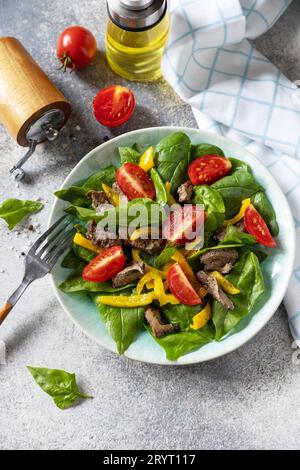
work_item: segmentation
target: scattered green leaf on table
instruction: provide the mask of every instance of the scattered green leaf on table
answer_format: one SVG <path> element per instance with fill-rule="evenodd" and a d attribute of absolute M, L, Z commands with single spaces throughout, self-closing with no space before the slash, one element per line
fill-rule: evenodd
<path fill-rule="evenodd" d="M 15 226 L 17 224 L 24 218 L 31 213 L 36 212 L 42 209 L 43 205 L 41 202 L 29 200 L 12 199 L 8 199 L 0 205 L 0 218 L 4 219 L 7 223 L 10 230 L 12 230 Z"/>
<path fill-rule="evenodd" d="M 78 388 L 75 375 L 62 370 L 44 368 L 40 368 L 28 366 L 27 368 L 36 382 L 42 389 L 45 392 L 52 397 L 57 407 L 61 409 L 66 409 L 73 405 L 78 398 L 92 398 L 91 396 L 81 393 Z"/>

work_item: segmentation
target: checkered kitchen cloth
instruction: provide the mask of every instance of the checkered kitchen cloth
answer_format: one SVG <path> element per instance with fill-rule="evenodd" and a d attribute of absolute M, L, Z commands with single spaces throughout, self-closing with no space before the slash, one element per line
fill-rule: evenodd
<path fill-rule="evenodd" d="M 292 0 L 170 0 L 171 18 L 171 31 L 162 66 L 164 76 L 182 99 L 191 105 L 200 129 L 211 130 L 226 136 L 240 143 L 257 156 L 265 164 L 281 186 L 290 204 L 294 217 L 297 235 L 297 247 L 296 262 L 291 281 L 284 302 L 288 312 L 291 332 L 300 347 L 300 144 L 300 92 L 296 85 L 290 82 L 280 71 L 252 46 L 248 40 L 258 37 L 271 27 L 290 4 Z"/>

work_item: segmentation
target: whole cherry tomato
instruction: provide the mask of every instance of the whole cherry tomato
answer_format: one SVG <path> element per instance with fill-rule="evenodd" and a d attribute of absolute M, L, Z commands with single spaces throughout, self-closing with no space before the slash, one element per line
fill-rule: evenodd
<path fill-rule="evenodd" d="M 91 32 L 85 28 L 80 26 L 71 26 L 64 30 L 60 36 L 57 43 L 56 50 L 57 56 L 62 63 L 65 72 L 67 67 L 73 70 L 78 70 L 83 68 L 90 64 L 95 59 L 97 48 L 97 44 L 95 38 Z"/>

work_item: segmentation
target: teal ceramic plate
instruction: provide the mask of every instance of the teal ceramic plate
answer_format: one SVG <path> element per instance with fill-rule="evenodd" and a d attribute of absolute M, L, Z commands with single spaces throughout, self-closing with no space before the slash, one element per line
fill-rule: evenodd
<path fill-rule="evenodd" d="M 129 358 L 150 363 L 169 365 L 188 364 L 210 360 L 228 353 L 243 345 L 261 330 L 277 309 L 284 296 L 292 271 L 295 249 L 295 230 L 289 206 L 281 190 L 267 169 L 250 153 L 240 146 L 222 137 L 196 129 L 173 127 L 160 127 L 133 131 L 115 138 L 97 147 L 81 160 L 66 179 L 61 189 L 66 188 L 72 184 L 86 178 L 92 173 L 111 163 L 119 164 L 117 147 L 131 145 L 136 142 L 143 144 L 155 144 L 162 138 L 171 132 L 180 131 L 187 133 L 194 144 L 207 142 L 221 147 L 227 156 L 233 156 L 250 164 L 256 178 L 264 187 L 277 215 L 280 228 L 280 233 L 278 241 L 279 248 L 262 265 L 267 288 L 265 293 L 251 314 L 240 323 L 232 333 L 219 342 L 213 342 L 208 344 L 196 351 L 182 357 L 177 362 L 171 362 L 166 359 L 164 350 L 155 342 L 147 332 L 141 332 L 125 354 Z M 116 352 L 115 344 L 109 335 L 94 305 L 85 294 L 65 294 L 58 289 L 58 285 L 68 276 L 68 270 L 63 269 L 58 262 L 52 274 L 53 287 L 56 295 L 63 308 L 77 326 L 100 345 L 112 351 Z M 49 225 L 60 217 L 66 204 L 60 200 L 56 200 L 51 213 Z"/>

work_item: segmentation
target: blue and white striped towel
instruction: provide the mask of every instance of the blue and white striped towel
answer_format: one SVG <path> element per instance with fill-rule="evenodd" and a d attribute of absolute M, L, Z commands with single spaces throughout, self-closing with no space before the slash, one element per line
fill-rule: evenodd
<path fill-rule="evenodd" d="M 291 332 L 300 347 L 300 164 L 300 92 L 296 85 L 290 82 L 280 71 L 252 46 L 248 40 L 258 37 L 271 27 L 286 9 L 292 0 L 181 0 L 172 0 L 170 4 L 171 14 L 171 31 L 162 66 L 164 76 L 183 100 L 191 105 L 199 127 L 220 133 L 240 143 L 251 151 L 267 166 L 278 182 L 286 195 L 292 210 L 296 226 L 297 246 L 296 261 L 292 278 L 284 302 L 288 313 Z"/>

